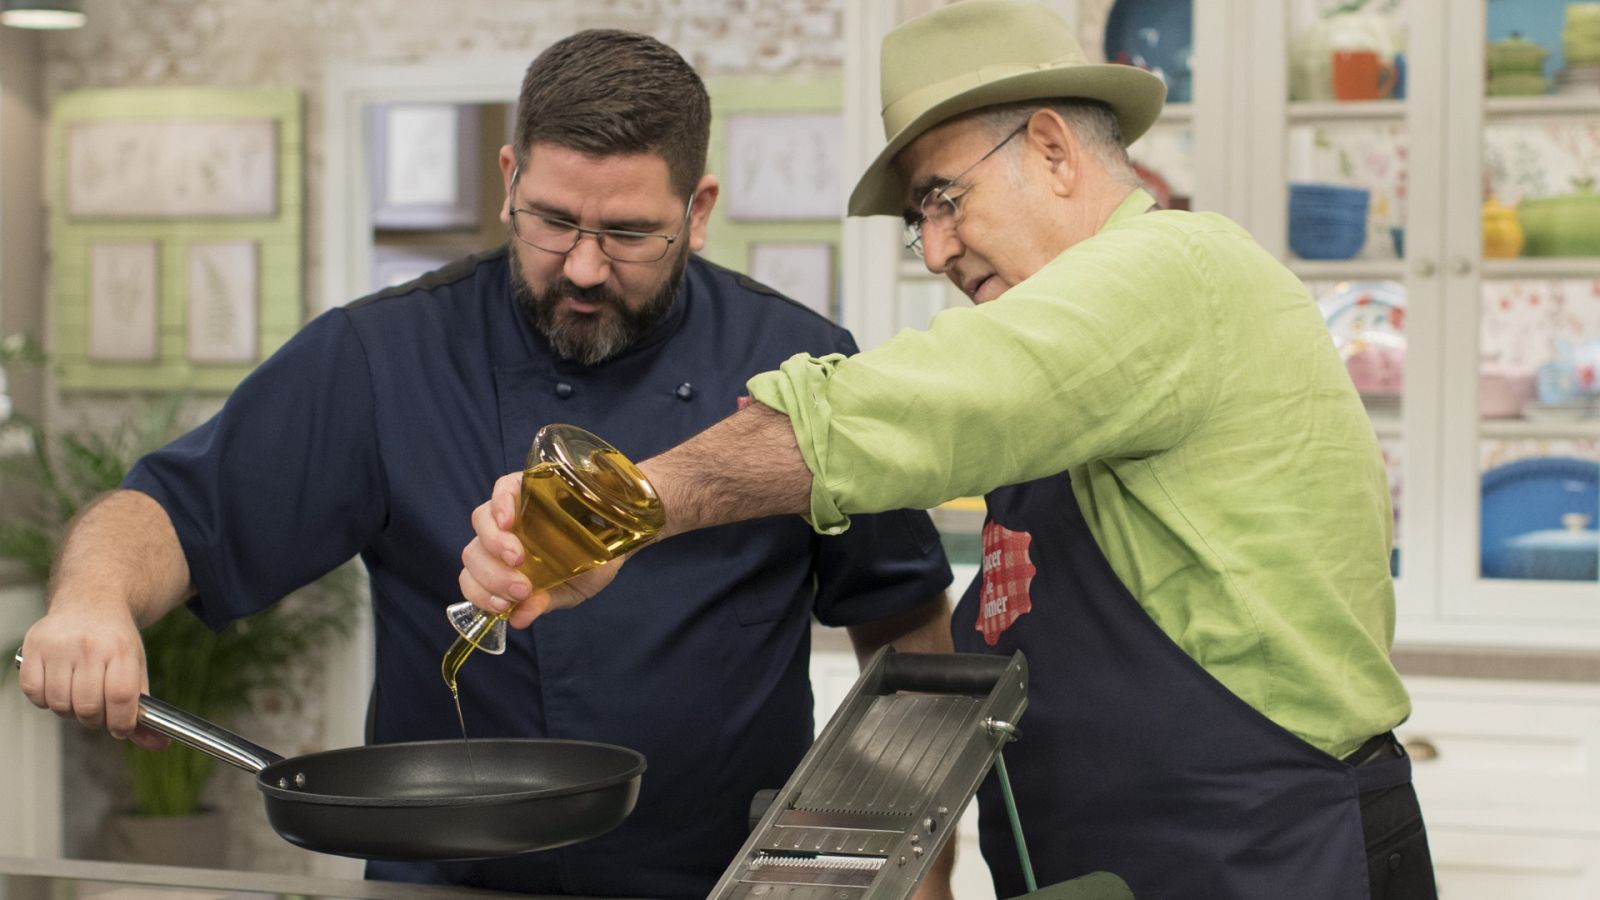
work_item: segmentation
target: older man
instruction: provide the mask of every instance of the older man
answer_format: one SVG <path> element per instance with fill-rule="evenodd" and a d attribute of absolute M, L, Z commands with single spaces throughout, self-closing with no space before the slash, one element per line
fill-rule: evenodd
<path fill-rule="evenodd" d="M 1434 892 L 1428 847 L 1405 756 L 1390 730 L 1409 715 L 1409 700 L 1388 658 L 1394 615 L 1389 497 L 1376 438 L 1306 289 L 1239 227 L 1218 215 L 1160 211 L 1138 184 L 1123 148 L 1157 118 L 1164 89 L 1155 77 L 1130 67 L 1086 64 L 1067 26 L 1041 6 L 1010 0 L 970 0 L 911 21 L 887 36 L 882 55 L 886 146 L 852 194 L 851 213 L 903 215 L 910 245 L 976 303 L 857 357 L 797 357 L 749 382 L 757 405 L 644 465 L 667 505 L 669 534 L 757 515 L 804 512 L 819 531 L 843 530 L 851 514 L 988 492 L 982 572 L 953 615 L 957 649 L 1028 654 L 1033 680 L 1023 740 L 1007 752 L 1027 843 L 1044 884 L 1100 868 L 1123 876 L 1138 896 L 1260 898 L 1428 897 Z M 504 532 L 515 487 L 506 479 L 477 514 L 463 584 L 468 598 L 491 607 L 517 580 L 500 555 L 517 551 Z M 997 789 L 981 790 L 984 850 L 1001 897 L 1024 889 Z M 610 576 L 604 571 L 518 608 L 514 624 L 579 600 Z"/>

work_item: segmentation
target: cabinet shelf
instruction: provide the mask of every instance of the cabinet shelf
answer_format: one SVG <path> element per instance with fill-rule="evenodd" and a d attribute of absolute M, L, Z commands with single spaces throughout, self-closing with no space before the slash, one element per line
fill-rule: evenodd
<path fill-rule="evenodd" d="M 1600 94 L 1592 95 L 1559 96 L 1495 97 L 1485 99 L 1485 115 L 1491 120 L 1526 117 L 1537 117 L 1600 116 Z"/>
<path fill-rule="evenodd" d="M 1288 267 L 1303 280 L 1402 280 L 1405 275 L 1404 261 L 1399 259 L 1312 260 L 1291 259 L 1287 263 Z"/>
<path fill-rule="evenodd" d="M 1369 412 L 1369 416 L 1376 434 L 1380 438 L 1395 439 L 1403 436 L 1403 419 L 1398 413 L 1381 413 Z"/>
<path fill-rule="evenodd" d="M 1565 278 L 1600 279 L 1600 258 L 1576 258 L 1549 257 L 1544 258 L 1489 259 L 1483 260 L 1483 273 L 1485 277 L 1507 279 L 1542 279 Z"/>
<path fill-rule="evenodd" d="M 1404 120 L 1406 108 L 1404 100 L 1373 100 L 1369 101 L 1305 101 L 1288 103 L 1288 119 L 1291 124 L 1308 125 L 1353 121 L 1367 122 Z M 1490 120 L 1548 117 L 1600 117 L 1600 95 L 1552 96 L 1486 97 L 1484 104 L 1485 117 Z"/>
<path fill-rule="evenodd" d="M 1187 124 L 1192 121 L 1193 115 L 1192 104 L 1186 102 L 1165 104 L 1157 120 L 1157 124 Z"/>
<path fill-rule="evenodd" d="M 1480 422 L 1480 432 L 1484 437 L 1505 438 L 1553 439 L 1569 439 L 1573 440 L 1600 439 L 1600 420 L 1592 419 L 1561 420 L 1492 419 Z"/>
<path fill-rule="evenodd" d="M 1405 116 L 1405 100 L 1371 100 L 1367 101 L 1314 101 L 1294 102 L 1288 103 L 1288 119 L 1291 125 L 1312 125 L 1343 122 L 1374 122 L 1402 121 Z"/>

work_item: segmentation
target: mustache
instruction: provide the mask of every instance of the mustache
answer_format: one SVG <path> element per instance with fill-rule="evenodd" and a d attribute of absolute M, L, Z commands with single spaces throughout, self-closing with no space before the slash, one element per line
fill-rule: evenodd
<path fill-rule="evenodd" d="M 565 297 L 588 303 L 606 305 L 619 309 L 625 307 L 622 298 L 603 284 L 592 285 L 585 287 L 577 285 L 562 275 L 550 284 L 545 293 L 546 298 Z"/>

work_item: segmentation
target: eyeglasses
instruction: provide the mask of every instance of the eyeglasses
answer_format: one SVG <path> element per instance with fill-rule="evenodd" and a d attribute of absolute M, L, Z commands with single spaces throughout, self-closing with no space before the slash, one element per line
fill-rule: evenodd
<path fill-rule="evenodd" d="M 950 190 L 963 187 L 961 180 L 978 166 L 997 152 L 1014 137 L 1026 129 L 1028 123 L 1024 121 L 977 160 L 945 183 L 928 191 L 922 198 L 915 213 L 907 212 L 905 219 L 904 243 L 907 249 L 919 257 L 923 254 L 923 232 L 929 224 L 942 228 L 953 228 L 960 224 L 959 217 L 960 211 L 959 202 L 973 186 L 965 184 L 964 189 L 952 197 Z"/>
<path fill-rule="evenodd" d="M 585 234 L 593 235 L 602 253 L 611 259 L 619 262 L 650 263 L 663 259 L 686 227 L 693 208 L 693 199 L 691 195 L 679 227 L 672 235 L 616 229 L 594 229 L 529 209 L 510 208 L 513 234 L 521 241 L 537 249 L 556 254 L 566 254 L 572 251 Z M 513 192 L 521 170 L 514 170 L 511 182 Z"/>

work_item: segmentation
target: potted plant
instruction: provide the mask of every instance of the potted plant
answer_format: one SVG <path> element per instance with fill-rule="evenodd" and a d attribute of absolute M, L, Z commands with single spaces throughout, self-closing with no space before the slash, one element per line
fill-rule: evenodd
<path fill-rule="evenodd" d="M 359 569 L 352 561 L 309 587 L 304 595 L 214 633 L 188 610 L 175 610 L 142 632 L 151 694 L 221 724 L 251 709 L 253 696 L 264 687 L 282 687 L 293 682 L 286 674 L 345 635 L 362 598 Z M 95 497 L 116 487 L 137 458 L 177 436 L 182 395 L 138 399 L 124 418 L 103 430 L 54 429 L 5 408 L 0 424 L 8 433 L 4 446 L 25 448 L 0 458 L 0 474 L 10 499 L 0 512 L 0 558 L 19 562 L 42 582 L 47 580 L 59 541 L 72 517 Z M 219 815 L 203 808 L 202 793 L 217 763 L 212 757 L 176 744 L 161 752 L 148 752 L 128 743 L 124 751 L 132 799 L 107 828 L 108 853 L 115 858 L 144 862 L 218 866 L 225 865 Z M 39 365 L 45 358 L 32 344 L 10 337 L 0 339 L 0 366 Z M 157 846 L 141 850 L 138 842 L 153 836 Z M 203 845 L 215 847 L 211 860 L 204 859 Z"/>

